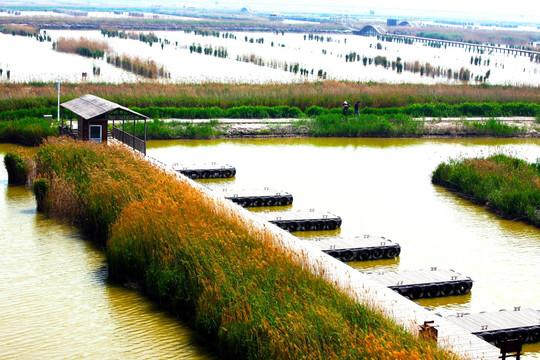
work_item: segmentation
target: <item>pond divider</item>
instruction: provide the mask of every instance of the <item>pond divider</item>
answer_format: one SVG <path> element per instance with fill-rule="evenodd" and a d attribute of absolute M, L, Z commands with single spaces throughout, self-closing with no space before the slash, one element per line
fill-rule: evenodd
<path fill-rule="evenodd" d="M 500 350 L 462 327 L 428 310 L 395 292 L 369 275 L 361 272 L 330 256 L 268 221 L 257 213 L 253 213 L 228 200 L 220 194 L 212 191 L 181 174 L 171 167 L 146 156 L 147 160 L 162 168 L 168 173 L 182 181 L 189 181 L 192 186 L 206 193 L 217 205 L 230 211 L 250 222 L 253 227 L 269 231 L 274 234 L 275 244 L 285 250 L 300 255 L 298 258 L 304 268 L 325 279 L 348 294 L 359 302 L 379 311 L 413 334 L 419 334 L 420 328 L 424 329 L 427 324 L 436 329 L 438 344 L 461 357 L 472 359 L 494 360 L 499 358 Z"/>

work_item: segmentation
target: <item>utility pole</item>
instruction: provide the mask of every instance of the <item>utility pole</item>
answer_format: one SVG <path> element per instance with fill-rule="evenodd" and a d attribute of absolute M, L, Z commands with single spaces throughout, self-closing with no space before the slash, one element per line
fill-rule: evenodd
<path fill-rule="evenodd" d="M 60 107 L 59 109 L 60 103 L 60 77 L 57 77 L 56 81 L 56 85 L 58 94 L 58 98 L 57 113 L 57 123 L 60 123 Z"/>

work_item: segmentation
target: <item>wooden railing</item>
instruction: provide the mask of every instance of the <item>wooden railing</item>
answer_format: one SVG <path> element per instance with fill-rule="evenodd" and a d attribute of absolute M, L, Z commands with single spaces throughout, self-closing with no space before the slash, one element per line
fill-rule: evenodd
<path fill-rule="evenodd" d="M 145 140 L 138 138 L 132 134 L 130 134 L 116 127 L 113 127 L 112 137 L 117 140 L 121 142 L 146 155 L 146 144 Z"/>
<path fill-rule="evenodd" d="M 59 128 L 59 134 L 60 136 L 65 135 L 69 136 L 75 139 L 78 137 L 74 134 L 72 132 L 67 125 L 60 125 Z"/>

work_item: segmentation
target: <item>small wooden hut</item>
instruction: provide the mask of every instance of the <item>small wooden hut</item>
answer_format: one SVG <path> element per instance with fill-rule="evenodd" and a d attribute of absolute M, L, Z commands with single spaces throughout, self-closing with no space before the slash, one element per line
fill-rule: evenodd
<path fill-rule="evenodd" d="M 78 139 L 89 141 L 104 142 L 108 142 L 108 122 L 112 121 L 113 128 L 112 137 L 128 145 L 141 152 L 146 153 L 146 123 L 147 117 L 118 104 L 93 95 L 88 94 L 78 98 L 62 103 L 61 108 L 69 111 L 76 116 L 77 122 L 77 129 L 74 133 L 72 120 L 75 116 L 70 116 L 70 130 L 64 125 L 65 111 L 62 112 L 62 116 L 61 133 L 67 133 Z M 137 138 L 135 132 L 136 120 L 144 120 L 144 139 Z M 125 121 L 130 121 L 133 120 L 133 134 L 127 134 L 125 131 Z M 122 130 L 115 127 L 115 121 L 121 121 L 122 125 Z"/>

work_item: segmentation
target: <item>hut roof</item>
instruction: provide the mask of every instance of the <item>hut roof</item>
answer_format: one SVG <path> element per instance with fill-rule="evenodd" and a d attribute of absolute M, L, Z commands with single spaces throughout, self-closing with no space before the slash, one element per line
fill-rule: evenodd
<path fill-rule="evenodd" d="M 146 119 L 146 116 L 131 110 L 125 107 L 115 103 L 90 94 L 87 94 L 75 99 L 62 103 L 61 107 L 69 110 L 86 120 L 95 118 L 97 117 L 116 110 L 121 110 L 133 115 L 138 118 L 142 119 Z"/>

